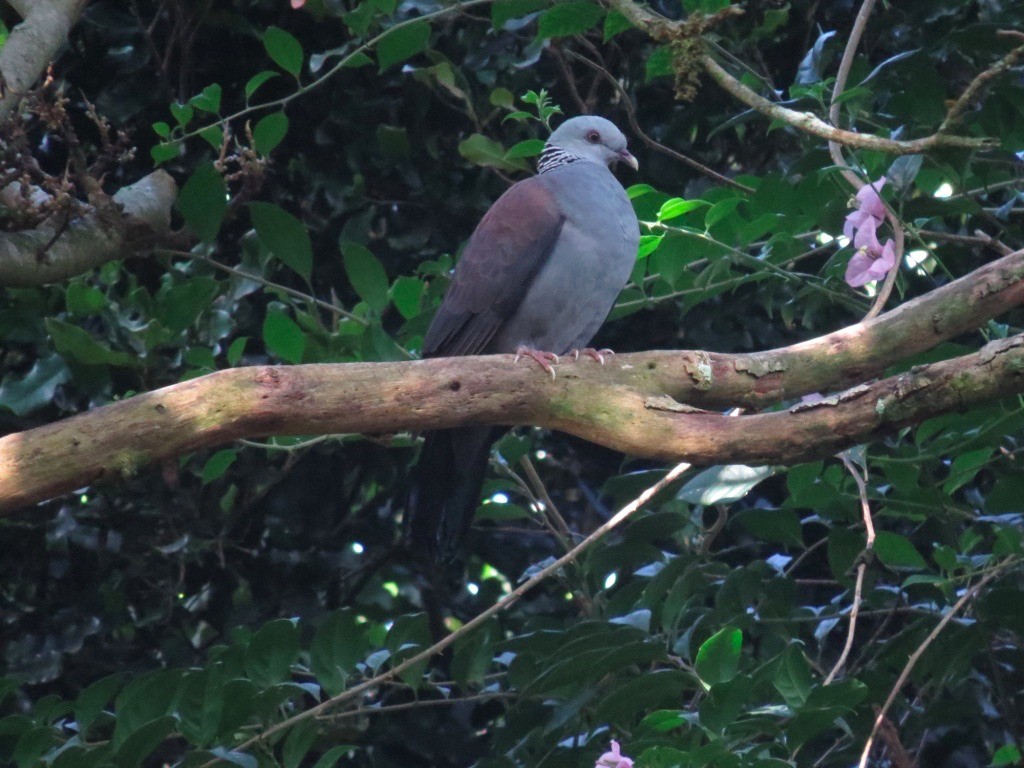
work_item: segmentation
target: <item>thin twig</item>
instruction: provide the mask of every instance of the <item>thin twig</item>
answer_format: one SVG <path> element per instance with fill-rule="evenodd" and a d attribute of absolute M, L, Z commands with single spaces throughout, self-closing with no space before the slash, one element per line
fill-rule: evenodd
<path fill-rule="evenodd" d="M 943 133 L 962 121 L 964 113 L 969 105 L 978 98 L 991 81 L 1016 65 L 1024 56 L 1024 44 L 1008 53 L 998 61 L 980 73 L 969 83 L 967 87 L 950 107 L 945 118 L 938 129 L 938 133 Z M 1002 30 L 995 33 L 999 36 L 1006 37 L 1016 36 L 1021 33 L 1011 30 Z"/>
<path fill-rule="evenodd" d="M 337 720 L 358 716 L 384 714 L 406 710 L 440 706 L 453 706 L 461 703 L 515 698 L 518 694 L 498 691 L 445 699 L 431 699 L 405 702 L 393 705 L 367 706 L 344 711 L 323 716 L 317 719 L 333 722 Z"/>
<path fill-rule="evenodd" d="M 680 463 L 667 472 L 663 478 L 648 488 L 606 522 L 596 529 L 571 550 L 539 571 L 501 599 L 456 630 L 425 650 L 410 657 L 388 670 L 271 727 L 235 747 L 233 751 L 242 751 L 264 741 L 274 735 L 310 718 L 318 717 L 327 711 L 359 697 L 365 692 L 391 680 L 410 668 L 433 657 L 453 645 L 457 640 L 471 632 L 499 613 L 508 608 L 554 573 L 575 560 L 588 548 L 610 531 L 618 526 L 691 467 L 690 463 Z M 208 768 L 222 761 L 222 757 L 215 757 L 203 764 L 202 768 Z"/>
<path fill-rule="evenodd" d="M 876 0 L 864 0 L 854 22 L 837 72 L 828 115 L 830 123 L 839 128 L 840 104 L 839 98 L 845 89 L 846 84 L 859 43 Z M 835 141 L 829 141 L 829 152 L 832 159 L 848 182 L 857 190 L 863 185 L 859 178 L 848 167 L 842 153 L 842 145 Z"/>
<path fill-rule="evenodd" d="M 876 0 L 864 0 L 853 24 L 837 73 L 828 115 L 831 123 L 838 127 L 840 112 L 840 97 L 845 89 L 847 81 L 857 49 Z M 886 217 L 893 229 L 895 241 L 895 254 L 894 265 L 887 275 L 872 305 L 864 319 L 868 320 L 878 315 L 883 309 L 891 294 L 902 263 L 905 240 L 905 235 L 902 224 L 893 211 L 886 205 Z M 842 151 L 842 143 L 836 140 L 830 140 L 828 145 L 830 156 L 843 176 L 854 189 L 858 191 L 865 185 L 848 165 Z"/>
<path fill-rule="evenodd" d="M 872 746 L 886 715 L 919 659 L 931 644 L 950 622 L 981 590 L 1010 564 L 1012 558 L 1007 558 L 994 566 L 974 585 L 965 592 L 941 619 L 920 645 L 911 655 L 875 719 L 858 764 L 859 768 L 866 768 Z"/>
<path fill-rule="evenodd" d="M 520 460 L 520 465 L 523 469 L 528 483 L 544 507 L 544 511 L 555 529 L 564 540 L 567 550 L 571 545 L 573 535 L 567 524 L 552 500 L 543 482 L 532 463 L 528 455 L 524 454 Z"/>
<path fill-rule="evenodd" d="M 627 118 L 634 133 L 650 148 L 679 161 L 722 184 L 738 189 L 751 195 L 755 190 L 750 187 L 725 176 L 680 152 L 656 141 L 643 131 L 636 116 L 636 110 L 628 93 L 614 76 L 606 69 L 596 62 L 571 50 L 565 50 L 567 54 L 589 67 L 606 79 L 618 92 L 627 114 Z"/>
<path fill-rule="evenodd" d="M 368 321 L 341 308 L 306 293 L 272 281 L 259 275 L 254 274 L 226 265 L 206 256 L 200 254 L 182 251 L 161 249 L 156 251 L 157 254 L 202 261 L 215 268 L 237 277 L 250 280 L 271 289 L 282 292 L 300 300 L 311 303 L 336 315 L 340 315 L 361 325 L 368 326 Z"/>
<path fill-rule="evenodd" d="M 283 97 L 259 104 L 249 105 L 238 111 L 217 121 L 216 125 L 224 125 L 251 114 L 275 108 L 283 108 L 292 101 L 327 83 L 335 75 L 352 66 L 359 56 L 363 56 L 384 38 L 400 29 L 451 14 L 461 13 L 464 9 L 480 5 L 492 4 L 495 0 L 463 0 L 458 2 L 424 14 L 413 16 L 389 27 L 376 36 L 361 44 L 344 56 L 331 68 L 315 79 Z M 178 142 L 197 136 L 211 126 L 206 125 L 175 138 L 174 141 Z"/>
<path fill-rule="evenodd" d="M 779 120 L 806 133 L 851 147 L 895 154 L 917 154 L 944 147 L 954 147 L 974 149 L 991 149 L 1000 145 L 997 139 L 988 137 L 980 138 L 957 136 L 939 133 L 913 140 L 897 140 L 840 129 L 809 112 L 801 112 L 784 107 L 765 98 L 741 82 L 724 68 L 710 54 L 704 53 L 699 59 L 701 66 L 721 87 L 740 102 L 773 119 Z M 637 27 L 659 41 L 679 39 L 680 24 L 657 14 L 631 0 L 605 0 L 606 5 L 619 11 Z"/>
<path fill-rule="evenodd" d="M 857 485 L 860 498 L 862 515 L 867 533 L 866 543 L 857 568 L 854 593 L 847 635 L 843 649 L 837 661 L 823 682 L 825 686 L 830 685 L 846 663 L 853 645 L 857 622 L 861 604 L 863 583 L 868 562 L 872 554 L 875 534 L 867 492 L 866 482 L 853 462 L 847 456 L 842 456 L 841 460 L 846 468 L 853 477 Z"/>

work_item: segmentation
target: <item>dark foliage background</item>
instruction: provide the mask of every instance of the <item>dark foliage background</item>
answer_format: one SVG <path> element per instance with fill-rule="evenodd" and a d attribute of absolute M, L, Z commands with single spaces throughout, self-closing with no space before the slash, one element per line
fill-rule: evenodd
<path fill-rule="evenodd" d="M 241 765 L 313 765 L 318 758 L 353 766 L 590 766 L 614 736 L 642 766 L 846 766 L 855 764 L 874 715 L 910 655 L 979 572 L 1021 555 L 1023 403 L 1015 399 L 939 419 L 849 454 L 868 474 L 868 494 L 880 534 L 869 570 L 852 654 L 839 683 L 822 686 L 845 641 L 855 559 L 864 543 L 857 485 L 838 459 L 788 468 L 692 471 L 624 529 L 429 669 L 375 690 L 352 711 L 245 753 L 226 751 L 254 733 L 367 676 L 392 659 L 471 618 L 509 589 L 527 568 L 563 551 L 524 492 L 520 457 L 529 457 L 570 529 L 587 533 L 666 471 L 563 435 L 525 428 L 502 441 L 465 565 L 448 592 L 430 593 L 400 547 L 401 499 L 417 446 L 409 435 L 380 440 L 351 436 L 229 445 L 0 519 L 0 663 L 9 683 L 0 706 L 0 760 L 25 765 L 200 765 L 213 754 Z M 718 184 L 629 135 L 641 167 L 634 205 L 661 245 L 641 261 L 598 343 L 621 352 L 648 349 L 761 350 L 816 336 L 860 320 L 871 301 L 841 281 L 851 249 L 836 244 L 851 196 L 821 143 L 746 110 L 708 81 L 692 102 L 679 102 L 665 54 L 638 30 L 623 30 L 606 40 L 604 22 L 577 3 L 557 35 L 538 36 L 545 1 L 497 0 L 433 19 L 425 47 L 403 40 L 394 65 L 346 68 L 287 104 L 287 131 L 271 152 L 243 151 L 265 110 L 232 121 L 230 208 L 211 242 L 192 251 L 113 263 L 57 286 L 0 291 L 0 430 L 12 433 L 229 365 L 400 359 L 414 356 L 457 251 L 489 204 L 531 165 L 503 151 L 546 130 L 520 96 L 544 88 L 567 115 L 584 105 L 626 127 L 627 113 L 615 87 L 574 55 L 595 61 L 622 83 L 648 136 L 756 189 L 751 195 Z M 54 69 L 80 138 L 94 142 L 87 104 L 129 133 L 139 152 L 104 180 L 111 192 L 151 171 L 157 160 L 197 197 L 200 227 L 219 188 L 208 171 L 219 152 L 199 135 L 168 145 L 161 122 L 175 139 L 244 108 L 246 82 L 263 69 L 279 73 L 256 89 L 252 104 L 295 95 L 297 81 L 272 62 L 266 29 L 285 29 L 302 45 L 306 88 L 339 59 L 314 57 L 440 7 L 425 0 L 312 0 L 300 11 L 279 0 L 94 0 Z M 1020 571 L 1009 566 L 928 648 L 890 713 L 901 743 L 925 766 L 1010 765 L 1020 760 L 1024 712 Z M 910 137 L 932 133 L 966 83 L 1015 44 L 994 31 L 1022 28 L 1024 11 L 1012 1 L 911 0 L 876 9 L 850 78 L 844 108 L 858 129 Z M 1022 246 L 1021 152 L 1024 148 L 1024 78 L 1018 68 L 998 80 L 962 130 L 1002 139 L 996 152 L 935 152 L 891 199 L 912 232 L 897 298 L 918 295 L 992 258 L 978 247 L 913 234 L 919 229 L 969 235 L 980 229 L 1015 248 Z M 751 0 L 709 37 L 750 68 L 745 78 L 801 109 L 825 114 L 833 77 L 857 3 Z M 927 355 L 938 360 L 1016 331 L 1016 314 Z M 67 163 L 67 146 L 39 124 L 34 135 L 39 163 L 56 173 Z M 659 226 L 658 211 L 673 197 L 710 203 Z M 728 3 L 688 0 L 653 4 L 671 18 Z M 892 172 L 892 158 L 864 151 L 855 157 L 870 178 Z M 276 205 L 263 232 L 254 232 L 247 199 Z M 204 113 L 193 97 L 217 83 L 221 107 Z M 279 209 L 300 221 L 311 243 L 306 269 L 302 244 Z M 893 741 L 882 740 L 877 765 L 900 765 Z M 179 127 L 168 106 L 192 100 L 193 116 Z M 318 297 L 335 311 L 278 288 Z"/>

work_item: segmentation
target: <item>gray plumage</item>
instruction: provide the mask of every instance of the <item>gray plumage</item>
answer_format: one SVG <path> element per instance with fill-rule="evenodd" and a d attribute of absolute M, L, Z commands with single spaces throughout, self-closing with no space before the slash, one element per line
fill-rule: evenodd
<path fill-rule="evenodd" d="M 538 163 L 539 173 L 512 186 L 490 208 L 467 243 L 449 289 L 424 339 L 424 357 L 516 352 L 521 347 L 562 354 L 587 345 L 609 313 L 635 262 L 640 230 L 627 194 L 608 168 L 619 160 L 636 167 L 636 161 L 627 151 L 625 138 L 611 122 L 599 117 L 585 116 L 569 119 L 552 134 Z M 455 553 L 471 522 L 486 469 L 489 446 L 501 431 L 486 427 L 428 432 L 409 500 L 410 536 L 413 547 L 429 561 L 447 560 Z"/>

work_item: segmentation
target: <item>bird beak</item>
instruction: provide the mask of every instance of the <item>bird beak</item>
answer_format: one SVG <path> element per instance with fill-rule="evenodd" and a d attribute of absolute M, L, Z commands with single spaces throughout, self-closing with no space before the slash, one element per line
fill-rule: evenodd
<path fill-rule="evenodd" d="M 618 152 L 619 158 L 631 167 L 634 171 L 638 171 L 639 167 L 637 160 L 628 150 L 624 149 Z"/>

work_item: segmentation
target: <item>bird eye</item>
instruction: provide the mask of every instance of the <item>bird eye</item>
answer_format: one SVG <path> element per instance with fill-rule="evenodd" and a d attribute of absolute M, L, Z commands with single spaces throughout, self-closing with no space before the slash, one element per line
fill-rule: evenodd
<path fill-rule="evenodd" d="M 586 139 L 592 143 L 596 143 L 600 141 L 600 135 L 597 131 L 593 130 L 587 133 Z"/>

